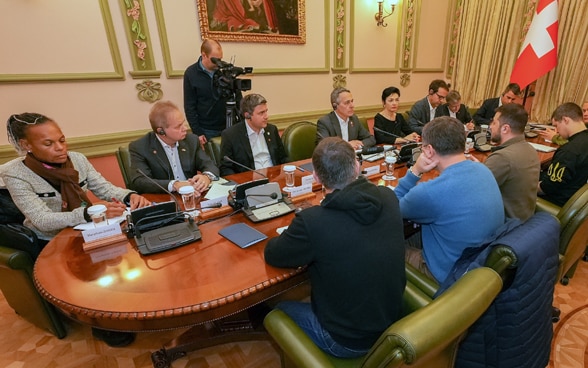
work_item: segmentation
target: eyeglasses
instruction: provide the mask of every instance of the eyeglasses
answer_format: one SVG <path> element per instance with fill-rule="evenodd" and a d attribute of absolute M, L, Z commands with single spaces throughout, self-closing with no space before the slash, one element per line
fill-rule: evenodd
<path fill-rule="evenodd" d="M 33 122 L 30 122 L 19 119 L 16 114 L 10 116 L 10 119 L 12 119 L 18 122 L 23 123 L 29 125 L 34 125 L 38 122 L 37 121 L 43 118 L 43 116 L 39 116 L 35 118 Z"/>
<path fill-rule="evenodd" d="M 445 100 L 446 98 L 446 96 L 439 95 L 436 91 L 435 93 L 438 97 L 440 100 Z"/>

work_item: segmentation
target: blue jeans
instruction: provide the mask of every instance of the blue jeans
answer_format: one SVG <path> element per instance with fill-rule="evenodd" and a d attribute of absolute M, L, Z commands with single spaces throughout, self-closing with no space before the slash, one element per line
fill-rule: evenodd
<path fill-rule="evenodd" d="M 322 327 L 313 311 L 310 303 L 297 302 L 293 301 L 284 301 L 277 304 L 276 308 L 281 310 L 287 314 L 311 339 L 320 349 L 333 356 L 343 358 L 353 358 L 365 355 L 369 349 L 363 350 L 355 350 L 347 348 L 334 341 L 328 332 Z"/>

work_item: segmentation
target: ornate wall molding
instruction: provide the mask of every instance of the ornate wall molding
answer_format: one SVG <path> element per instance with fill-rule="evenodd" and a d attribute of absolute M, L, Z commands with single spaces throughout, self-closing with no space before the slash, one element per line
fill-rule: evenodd
<path fill-rule="evenodd" d="M 456 46 L 460 30 L 463 11 L 463 0 L 456 0 L 455 6 L 455 10 L 451 27 L 450 43 L 449 54 L 449 61 L 446 76 L 452 80 L 455 63 L 456 53 Z"/>
<path fill-rule="evenodd" d="M 341 72 L 346 70 L 346 65 L 345 61 L 346 51 L 346 4 L 345 0 L 335 0 L 334 17 L 334 25 L 335 27 L 333 31 L 334 37 L 334 71 Z"/>
<path fill-rule="evenodd" d="M 410 63 L 411 59 L 412 47 L 414 37 L 415 15 L 415 0 L 406 0 L 406 7 L 405 28 L 403 36 L 403 46 L 401 54 L 401 62 L 402 68 L 410 68 L 411 64 Z"/>
<path fill-rule="evenodd" d="M 110 8 L 107 0 L 98 0 L 102 18 L 104 25 L 106 37 L 112 61 L 113 71 L 97 72 L 84 72 L 66 73 L 62 72 L 54 73 L 32 73 L 4 74 L 0 73 L 0 83 L 38 82 L 77 81 L 106 80 L 125 80 L 124 71 L 112 19 Z"/>
<path fill-rule="evenodd" d="M 148 26 L 144 11 L 143 0 L 119 0 L 124 20 L 126 33 L 134 71 L 130 71 L 129 73 L 133 79 L 152 78 L 157 78 L 161 75 L 161 71 L 155 70 L 155 63 L 153 55 Z"/>
<path fill-rule="evenodd" d="M 159 100 L 163 97 L 163 92 L 161 89 L 161 84 L 150 80 L 145 80 L 141 83 L 136 84 L 136 88 L 139 92 L 138 91 L 138 96 L 139 100 L 152 103 Z"/>

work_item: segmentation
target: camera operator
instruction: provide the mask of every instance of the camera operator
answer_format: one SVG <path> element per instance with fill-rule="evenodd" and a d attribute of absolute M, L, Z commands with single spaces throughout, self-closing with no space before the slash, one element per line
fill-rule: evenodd
<path fill-rule="evenodd" d="M 234 96 L 227 97 L 226 94 L 221 93 L 214 84 L 214 75 L 218 68 L 211 58 L 222 59 L 223 55 L 222 47 L 218 41 L 210 39 L 205 39 L 201 46 L 201 55 L 197 62 L 187 68 L 184 74 L 184 108 L 186 117 L 193 133 L 197 135 L 202 146 L 211 138 L 221 135 L 222 130 L 226 128 L 226 102 L 234 99 L 238 107 L 243 96 L 240 90 L 235 91 Z"/>

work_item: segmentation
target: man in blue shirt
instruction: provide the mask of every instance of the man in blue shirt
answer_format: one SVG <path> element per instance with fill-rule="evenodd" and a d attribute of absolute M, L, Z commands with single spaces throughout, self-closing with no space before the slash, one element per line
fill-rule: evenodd
<path fill-rule="evenodd" d="M 455 262 L 466 248 L 477 246 L 487 237 L 491 235 L 505 220 L 501 193 L 492 173 L 485 165 L 467 160 L 464 154 L 466 139 L 462 123 L 454 118 L 443 116 L 434 119 L 423 128 L 422 141 L 422 152 L 415 164 L 399 182 L 395 192 L 400 201 L 400 208 L 404 219 L 421 224 L 421 232 L 408 240 L 410 245 L 422 245 L 422 250 L 412 246 L 406 246 L 406 261 L 439 282 L 443 282 Z M 423 174 L 437 168 L 440 174 L 437 178 L 417 184 Z"/>

